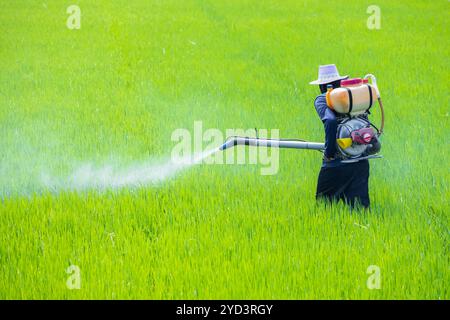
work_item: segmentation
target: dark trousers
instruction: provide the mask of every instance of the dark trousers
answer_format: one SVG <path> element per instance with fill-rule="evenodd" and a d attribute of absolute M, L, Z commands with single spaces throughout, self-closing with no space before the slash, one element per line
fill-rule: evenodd
<path fill-rule="evenodd" d="M 323 198 L 330 201 L 338 201 L 342 199 L 353 208 L 358 204 L 366 208 L 369 208 L 370 202 L 368 191 L 369 173 L 369 162 L 367 160 L 349 164 L 345 164 L 335 167 L 322 167 L 319 174 L 316 194 L 316 198 L 319 199 Z"/>

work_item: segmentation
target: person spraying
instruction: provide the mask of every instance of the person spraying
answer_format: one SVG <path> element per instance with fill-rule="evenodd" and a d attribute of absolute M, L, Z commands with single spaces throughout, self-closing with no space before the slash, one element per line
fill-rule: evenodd
<path fill-rule="evenodd" d="M 343 200 L 353 208 L 357 205 L 361 205 L 365 208 L 370 208 L 369 187 L 369 159 L 383 158 L 379 153 L 381 146 L 379 139 L 384 129 L 384 111 L 375 76 L 369 74 L 362 78 L 348 79 L 348 76 L 340 76 L 335 64 L 319 66 L 318 79 L 309 83 L 319 86 L 320 93 L 314 101 L 315 108 L 324 126 L 325 134 L 325 143 L 315 142 L 299 139 L 273 139 L 254 137 L 231 136 L 217 149 L 221 151 L 240 145 L 255 147 L 301 149 L 317 150 L 323 152 L 323 159 L 317 183 L 316 198 L 332 201 Z M 371 107 L 378 101 L 381 112 L 381 124 L 379 130 L 368 118 Z"/>
<path fill-rule="evenodd" d="M 352 207 L 360 205 L 366 208 L 370 208 L 369 185 L 370 168 L 368 160 L 371 154 L 376 154 L 380 149 L 378 138 L 382 131 L 377 129 L 378 135 L 374 132 L 368 119 L 369 110 L 378 94 L 378 89 L 374 86 L 367 85 L 368 79 L 352 79 L 348 80 L 348 76 L 341 76 L 334 64 L 319 66 L 318 79 L 309 83 L 319 86 L 320 94 L 315 98 L 314 105 L 317 113 L 323 124 L 325 133 L 325 145 L 322 165 L 319 173 L 316 192 L 316 199 L 324 199 L 328 201 L 338 201 L 342 200 Z M 359 150 L 351 150 L 356 146 L 368 145 L 357 161 L 352 162 L 346 161 L 345 154 L 352 155 L 352 151 L 359 152 Z M 348 128 L 350 121 L 361 124 L 359 128 L 352 127 Z M 348 135 L 344 138 L 340 137 L 343 132 Z M 345 88 L 340 87 L 345 84 Z"/>

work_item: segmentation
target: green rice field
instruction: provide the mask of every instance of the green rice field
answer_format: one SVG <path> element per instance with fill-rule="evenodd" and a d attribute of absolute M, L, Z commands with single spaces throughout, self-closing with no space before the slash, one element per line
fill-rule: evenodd
<path fill-rule="evenodd" d="M 0 299 L 449 299 L 450 269 L 449 240 L 450 212 L 449 125 L 450 1 L 391 1 L 237 0 L 76 0 L 0 1 L 0 259 Z M 325 133 L 312 103 L 320 90 L 308 83 L 317 78 L 318 65 L 335 63 L 341 74 L 357 78 L 372 72 L 377 78 L 386 114 L 386 128 L 381 140 L 383 159 L 370 160 L 371 211 L 352 210 L 340 203 L 331 207 L 315 200 L 315 190 L 322 159 L 317 151 L 282 149 L 279 153 L 279 168 L 275 175 L 261 175 L 262 164 L 201 164 L 170 172 L 172 167 L 158 165 L 168 160 L 174 147 L 172 132 L 184 128 L 193 133 L 195 121 L 224 132 L 231 128 L 279 129 L 280 136 L 322 142 Z M 100 186 L 83 178 L 87 175 L 109 176 L 112 169 L 122 172 L 121 178 Z M 379 30 L 367 28 L 368 5 L 377 5 L 381 10 Z M 69 5 L 80 7 L 80 29 L 70 29 L 67 25 Z M 139 183 L 122 183 L 130 169 Z M 377 125 L 381 119 L 377 105 L 370 116 Z M 147 181 L 145 175 L 157 172 L 165 177 Z M 369 286 L 377 275 L 378 288 Z M 372 265 L 380 272 L 371 275 Z"/>

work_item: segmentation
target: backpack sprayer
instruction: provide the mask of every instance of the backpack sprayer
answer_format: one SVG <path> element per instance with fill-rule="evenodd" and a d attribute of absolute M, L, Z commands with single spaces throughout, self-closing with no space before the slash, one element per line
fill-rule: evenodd
<path fill-rule="evenodd" d="M 338 114 L 338 123 L 336 139 L 338 155 L 342 162 L 347 163 L 356 162 L 365 159 L 381 158 L 383 156 L 377 154 L 381 148 L 379 138 L 383 132 L 384 128 L 384 111 L 380 94 L 377 84 L 375 76 L 371 74 L 367 74 L 363 79 L 359 78 L 350 79 L 341 81 L 341 87 L 334 89 L 329 87 L 326 94 L 326 98 L 327 106 Z M 296 139 L 272 139 L 232 136 L 227 139 L 219 149 L 224 150 L 239 145 L 285 148 L 318 150 L 322 152 L 325 148 L 325 143 L 312 142 Z M 368 119 L 369 111 L 377 98 L 381 113 L 381 123 L 379 129 L 372 124 Z"/>

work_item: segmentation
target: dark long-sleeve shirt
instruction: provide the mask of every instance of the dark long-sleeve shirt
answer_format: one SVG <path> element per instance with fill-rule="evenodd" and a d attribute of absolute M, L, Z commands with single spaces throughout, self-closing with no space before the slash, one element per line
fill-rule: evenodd
<path fill-rule="evenodd" d="M 336 142 L 337 126 L 338 124 L 335 112 L 327 106 L 325 94 L 320 94 L 322 95 L 317 96 L 314 102 L 315 108 L 319 116 L 323 123 L 325 131 L 325 149 L 324 153 L 327 158 L 335 158 L 337 151 Z M 336 166 L 341 163 L 339 159 L 337 159 L 330 161 L 324 161 L 324 166 Z"/>
<path fill-rule="evenodd" d="M 325 156 L 329 158 L 335 156 L 337 150 L 336 147 L 336 140 L 337 124 L 336 115 L 333 110 L 332 110 L 327 106 L 325 94 L 320 94 L 322 95 L 317 96 L 314 103 L 315 108 L 318 114 L 324 125 L 325 133 Z"/>

